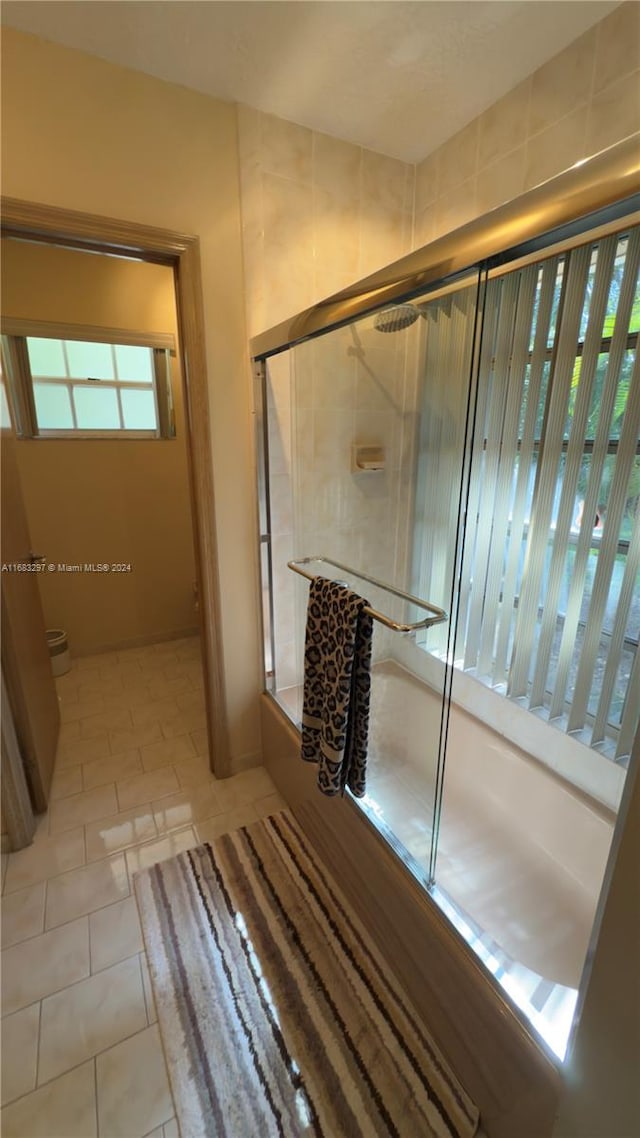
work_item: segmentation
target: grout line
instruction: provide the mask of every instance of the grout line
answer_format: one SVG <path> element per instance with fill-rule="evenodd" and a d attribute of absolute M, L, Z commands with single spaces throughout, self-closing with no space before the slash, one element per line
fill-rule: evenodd
<path fill-rule="evenodd" d="M 97 1071 L 97 1063 L 96 1056 L 93 1057 L 94 1081 L 94 1104 L 96 1124 L 96 1135 L 99 1138 L 100 1132 L 99 1107 Z"/>

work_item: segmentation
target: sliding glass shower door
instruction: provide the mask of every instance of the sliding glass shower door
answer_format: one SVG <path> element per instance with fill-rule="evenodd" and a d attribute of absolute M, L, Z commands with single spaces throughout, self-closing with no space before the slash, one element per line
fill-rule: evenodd
<path fill-rule="evenodd" d="M 288 564 L 302 561 L 302 573 L 340 579 L 365 598 L 381 618 L 374 621 L 372 683 L 366 794 L 358 804 L 425 884 L 432 876 L 450 682 L 450 616 L 460 545 L 460 521 L 479 292 L 479 273 L 474 271 L 451 287 L 354 321 L 266 361 L 263 379 L 268 480 L 262 542 L 263 556 L 269 564 L 271 587 L 265 591 L 270 690 L 287 714 L 298 724 L 301 716 L 304 640 L 308 582 Z M 416 510 L 422 522 L 418 541 L 415 531 Z M 442 611 L 440 618 L 413 600 Z"/>

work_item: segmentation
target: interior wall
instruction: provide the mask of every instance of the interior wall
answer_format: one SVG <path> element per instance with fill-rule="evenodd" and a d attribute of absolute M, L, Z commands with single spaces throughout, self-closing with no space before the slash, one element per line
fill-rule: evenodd
<path fill-rule="evenodd" d="M 6 28 L 2 38 L 2 189 L 9 196 L 194 234 L 200 239 L 220 580 L 223 599 L 221 621 L 232 762 L 260 760 L 258 697 L 260 685 L 253 459 L 244 311 L 236 115 L 234 106 Z"/>
<path fill-rule="evenodd" d="M 129 644 L 140 644 L 198 631 L 193 591 L 195 577 L 182 386 L 178 354 L 171 361 L 176 437 L 168 440 L 101 439 L 20 439 L 17 455 L 33 549 L 46 555 L 48 564 L 122 563 L 131 565 L 131 571 L 103 573 L 54 571 L 38 575 L 46 626 L 66 630 L 72 655 L 82 655 Z M 2 239 L 2 315 L 41 321 L 173 334 L 178 344 L 173 272 L 169 267 L 84 253 L 57 247 Z"/>
<path fill-rule="evenodd" d="M 395 543 L 391 539 L 401 506 L 402 473 L 407 454 L 408 423 L 404 414 L 407 340 L 374 332 L 370 320 L 357 336 L 345 331 L 269 361 L 268 378 L 271 514 L 278 684 L 285 687 L 298 682 L 300 629 L 296 627 L 296 599 L 307 596 L 286 566 L 288 559 L 320 552 L 386 578 L 393 576 Z M 413 233 L 414 166 L 241 105 L 238 110 L 247 327 L 252 336 L 410 251 Z M 351 474 L 351 445 L 356 442 L 382 445 L 385 451 L 385 471 L 374 475 Z M 314 491 L 308 496 L 309 478 Z"/>
<path fill-rule="evenodd" d="M 633 0 L 623 4 L 519 84 L 422 161 L 416 168 L 415 248 L 417 248 L 500 205 L 637 131 L 640 118 L 640 4 Z"/>

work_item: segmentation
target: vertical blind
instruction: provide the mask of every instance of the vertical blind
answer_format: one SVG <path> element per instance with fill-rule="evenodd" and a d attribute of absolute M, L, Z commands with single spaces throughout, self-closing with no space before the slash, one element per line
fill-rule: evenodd
<path fill-rule="evenodd" d="M 629 754 L 640 712 L 640 667 L 637 648 L 640 623 L 640 371 L 637 349 L 640 314 L 638 279 L 640 233 L 637 229 L 607 237 L 488 281 L 485 299 L 470 487 L 460 577 L 460 609 L 455 654 L 456 666 L 591 746 L 620 761 Z"/>

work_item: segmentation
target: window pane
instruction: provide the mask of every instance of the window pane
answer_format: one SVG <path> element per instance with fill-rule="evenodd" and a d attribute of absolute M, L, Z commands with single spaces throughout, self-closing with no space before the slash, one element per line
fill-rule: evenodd
<path fill-rule="evenodd" d="M 123 345 L 116 345 L 115 349 L 118 378 L 121 381 L 141 382 L 153 384 L 153 376 L 152 349 L 146 347 Z"/>
<path fill-rule="evenodd" d="M 117 429 L 121 427 L 116 389 L 112 387 L 96 386 L 94 387 L 74 387 L 74 399 L 78 428 L 88 430 L 111 430 Z"/>
<path fill-rule="evenodd" d="M 63 377 L 67 374 L 61 340 L 27 337 L 27 346 L 32 376 L 55 377 Z"/>
<path fill-rule="evenodd" d="M 155 430 L 157 426 L 156 410 L 154 396 L 152 391 L 131 390 L 123 389 L 121 395 L 124 423 L 125 428 L 131 430 Z"/>
<path fill-rule="evenodd" d="M 106 344 L 75 341 L 67 341 L 66 345 L 69 364 L 69 373 L 72 378 L 83 379 L 115 379 L 114 373 L 111 349 L 110 345 Z"/>
<path fill-rule="evenodd" d="M 42 383 L 34 382 L 34 393 L 37 422 L 39 429 L 72 429 L 74 425 L 69 393 L 67 386 L 63 384 Z"/>

